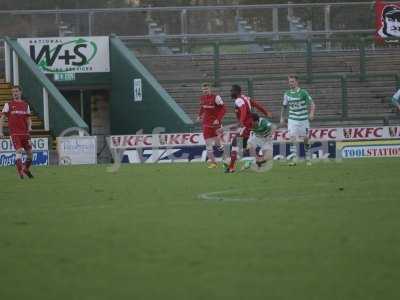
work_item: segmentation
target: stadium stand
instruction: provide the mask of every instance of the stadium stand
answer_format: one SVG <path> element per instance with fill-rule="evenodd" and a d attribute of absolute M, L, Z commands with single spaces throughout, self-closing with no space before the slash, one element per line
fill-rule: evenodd
<path fill-rule="evenodd" d="M 335 118 L 343 124 L 342 112 L 342 91 L 339 77 L 330 79 L 319 79 L 319 75 L 340 74 L 356 77 L 349 77 L 347 84 L 347 115 L 349 124 L 363 124 L 381 122 L 384 117 L 397 117 L 390 103 L 390 98 L 396 88 L 396 82 L 394 77 L 388 78 L 383 75 L 389 72 L 397 72 L 400 68 L 400 60 L 397 48 L 382 48 L 366 51 L 366 66 L 367 74 L 374 74 L 373 78 L 368 76 L 364 82 L 356 76 L 360 71 L 360 55 L 358 50 L 313 52 L 312 61 L 312 72 L 314 80 L 311 84 L 303 81 L 302 86 L 308 89 L 315 99 L 318 106 L 318 117 L 323 125 L 335 124 Z M 283 77 L 290 73 L 303 74 L 307 73 L 307 67 L 304 53 L 279 52 L 278 53 L 238 54 L 224 54 L 220 56 L 219 65 L 220 77 L 241 78 L 254 77 L 254 97 L 264 102 L 273 112 L 276 120 L 279 114 L 282 94 L 287 87 L 286 81 L 281 78 L 274 80 L 255 80 L 260 76 Z M 199 86 L 200 82 L 206 80 L 213 81 L 214 57 L 210 55 L 183 55 L 181 56 L 140 56 L 139 59 L 162 84 L 171 95 L 193 119 L 196 115 L 198 106 Z M 229 92 L 230 82 L 223 81 L 218 89 L 225 99 L 229 99 Z M 244 80 L 241 84 L 246 87 Z"/>
<path fill-rule="evenodd" d="M 4 34 L 8 36 L 99 35 L 108 35 L 113 32 L 120 37 L 125 46 L 133 50 L 140 60 L 168 92 L 172 98 L 168 102 L 175 100 L 194 121 L 198 107 L 199 87 L 202 81 L 219 81 L 218 89 L 224 98 L 229 100 L 229 90 L 233 80 L 242 85 L 245 91 L 266 104 L 273 112 L 277 121 L 283 92 L 287 87 L 285 76 L 289 73 L 295 73 L 312 80 L 302 80 L 302 86 L 310 91 L 318 105 L 317 117 L 321 125 L 339 124 L 378 124 L 399 117 L 390 104 L 390 98 L 399 84 L 400 79 L 386 74 L 400 71 L 399 47 L 387 46 L 383 49 L 372 40 L 374 28 L 364 21 L 369 20 L 375 15 L 370 3 L 350 3 L 331 4 L 291 4 L 244 6 L 223 6 L 210 8 L 205 6 L 166 8 L 162 7 L 142 8 L 39 11 L 41 15 L 49 17 L 57 14 L 56 26 L 49 26 L 47 18 L 35 18 L 36 11 L 4 11 L 4 21 L 11 17 L 23 20 L 27 14 L 32 16 L 29 25 L 22 22 L 18 28 L 4 26 Z M 316 13 L 312 26 L 305 21 L 307 17 L 305 12 L 311 10 Z M 215 66 L 215 49 L 213 45 L 218 43 L 218 67 Z M 351 19 L 355 11 L 363 12 L 362 19 Z M 3 55 L 0 48 L 0 67 Z M 344 80 L 340 80 L 342 75 L 349 76 Z M 135 19 L 135 26 L 126 26 L 131 24 Z M 363 56 L 365 64 L 359 62 Z"/>

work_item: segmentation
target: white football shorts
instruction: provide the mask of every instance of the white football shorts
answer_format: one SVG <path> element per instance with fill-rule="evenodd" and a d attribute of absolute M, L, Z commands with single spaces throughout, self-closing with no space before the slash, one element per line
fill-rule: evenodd
<path fill-rule="evenodd" d="M 260 147 L 262 151 L 273 151 L 273 144 L 270 138 L 271 137 L 261 137 L 257 136 L 252 132 L 250 137 L 248 141 L 248 145 L 255 148 Z"/>
<path fill-rule="evenodd" d="M 289 119 L 288 122 L 288 132 L 290 139 L 303 139 L 308 136 L 308 133 L 310 125 L 309 124 L 309 120 L 298 121 Z"/>

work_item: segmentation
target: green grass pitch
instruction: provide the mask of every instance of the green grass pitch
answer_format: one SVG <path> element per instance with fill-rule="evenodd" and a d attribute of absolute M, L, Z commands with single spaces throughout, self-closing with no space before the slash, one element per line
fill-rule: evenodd
<path fill-rule="evenodd" d="M 124 165 L 118 173 L 107 173 L 104 166 L 34 168 L 36 179 L 21 181 L 17 179 L 13 168 L 0 168 L 0 299 L 7 300 L 165 299 L 208 299 L 252 300 L 259 299 L 313 299 L 318 300 L 341 299 L 400 299 L 400 159 L 370 159 L 316 164 L 308 168 L 303 164 L 293 168 L 278 164 L 268 173 L 243 172 L 235 174 L 223 174 L 221 169 L 208 171 L 203 164 Z"/>

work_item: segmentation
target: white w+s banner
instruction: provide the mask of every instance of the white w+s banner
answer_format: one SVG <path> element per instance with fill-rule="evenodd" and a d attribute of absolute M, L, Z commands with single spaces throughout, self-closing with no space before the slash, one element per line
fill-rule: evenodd
<path fill-rule="evenodd" d="M 109 51 L 109 38 L 106 36 L 98 36 L 96 37 L 71 37 L 37 38 L 19 38 L 18 42 L 32 59 L 44 73 L 83 73 L 106 72 L 110 72 Z"/>

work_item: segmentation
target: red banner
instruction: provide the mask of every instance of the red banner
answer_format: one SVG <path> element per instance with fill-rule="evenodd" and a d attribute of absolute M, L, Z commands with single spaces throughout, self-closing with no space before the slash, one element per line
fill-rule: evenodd
<path fill-rule="evenodd" d="M 125 149 L 148 148 L 154 147 L 156 148 L 165 147 L 188 146 L 197 146 L 206 145 L 201 133 L 169 133 L 167 134 L 130 135 L 114 136 L 110 136 L 110 147 L 116 149 Z M 400 126 L 384 126 L 380 127 L 356 127 L 334 128 L 310 128 L 308 134 L 311 141 L 350 141 L 365 140 L 400 139 Z M 289 137 L 287 129 L 278 129 L 273 132 L 271 139 L 274 143 L 289 142 Z M 237 133 L 232 131 L 224 133 L 223 139 L 225 143 L 230 143 Z"/>
<path fill-rule="evenodd" d="M 376 38 L 378 42 L 399 42 L 400 38 L 400 2 L 396 3 L 389 3 L 380 0 L 376 0 Z"/>

